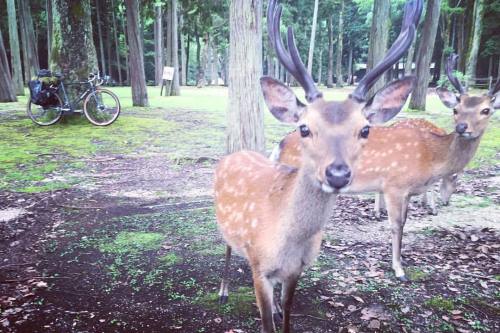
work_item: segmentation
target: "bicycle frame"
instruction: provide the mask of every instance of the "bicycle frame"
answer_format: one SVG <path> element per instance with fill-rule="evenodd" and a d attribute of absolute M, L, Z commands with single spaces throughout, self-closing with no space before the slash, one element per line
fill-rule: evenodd
<path fill-rule="evenodd" d="M 68 86 L 75 85 L 90 85 L 79 97 L 72 101 L 69 98 L 65 86 L 64 81 L 61 81 L 59 87 L 62 93 L 62 97 L 60 93 L 59 95 L 63 98 L 63 102 L 62 111 L 65 112 L 77 112 L 76 105 L 81 102 L 89 95 L 95 92 L 98 88 L 91 82 L 83 82 L 67 83 Z"/>

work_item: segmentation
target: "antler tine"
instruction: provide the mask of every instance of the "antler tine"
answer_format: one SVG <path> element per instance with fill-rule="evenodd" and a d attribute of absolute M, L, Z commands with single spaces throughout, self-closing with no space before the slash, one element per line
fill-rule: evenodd
<path fill-rule="evenodd" d="M 457 61 L 459 58 L 458 54 L 452 53 L 448 58 L 446 65 L 446 71 L 448 78 L 450 82 L 457 90 L 460 94 L 464 94 L 466 91 L 465 89 L 459 80 L 455 75 L 453 72 L 455 69 L 457 65 Z"/>
<path fill-rule="evenodd" d="M 280 26 L 282 11 L 282 6 L 277 4 L 277 0 L 270 0 L 268 10 L 268 18 L 267 16 L 270 42 L 275 50 L 279 60 L 288 71 L 300 84 L 306 92 L 306 98 L 308 102 L 311 102 L 318 98 L 322 97 L 322 93 L 318 91 L 312 78 L 307 71 L 299 55 L 294 39 L 293 30 L 290 32 L 290 27 L 288 31 L 287 45 L 290 52 L 286 50 L 280 32 Z"/>
<path fill-rule="evenodd" d="M 401 31 L 400 34 L 387 53 L 383 60 L 364 76 L 351 96 L 352 97 L 360 101 L 364 101 L 367 93 L 382 74 L 399 60 L 409 48 L 415 37 L 416 33 L 416 29 L 420 19 L 423 8 L 423 0 L 413 0 L 406 3 L 405 8 Z"/>
<path fill-rule="evenodd" d="M 498 92 L 500 91 L 500 76 L 497 80 L 496 84 L 492 87 L 488 94 L 489 96 L 493 96 Z"/>
<path fill-rule="evenodd" d="M 296 66 L 297 71 L 299 75 L 295 78 L 299 81 L 306 92 L 306 98 L 309 103 L 319 98 L 323 97 L 323 94 L 317 89 L 315 84 L 312 78 L 307 71 L 307 70 L 301 59 L 296 45 L 295 40 L 294 32 L 292 27 L 288 27 L 288 39 L 287 37 L 288 46 L 292 59 L 292 60 Z"/>

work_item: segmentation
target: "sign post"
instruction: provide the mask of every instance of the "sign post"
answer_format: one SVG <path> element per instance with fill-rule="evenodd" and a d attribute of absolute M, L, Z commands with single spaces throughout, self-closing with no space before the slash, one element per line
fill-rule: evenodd
<path fill-rule="evenodd" d="M 164 67 L 163 72 L 162 79 L 162 83 L 160 95 L 161 97 L 163 94 L 163 89 L 165 85 L 165 88 L 167 84 L 169 84 L 171 89 L 172 81 L 173 83 L 174 71 L 174 67 Z"/>

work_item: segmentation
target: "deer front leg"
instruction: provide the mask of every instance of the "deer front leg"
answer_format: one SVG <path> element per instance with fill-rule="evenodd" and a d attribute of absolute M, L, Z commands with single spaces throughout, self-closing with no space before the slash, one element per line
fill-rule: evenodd
<path fill-rule="evenodd" d="M 379 219 L 381 218 L 381 210 L 386 208 L 385 202 L 384 199 L 383 194 L 379 192 L 375 193 L 375 201 L 374 210 L 375 216 L 378 220 Z"/>
<path fill-rule="evenodd" d="M 387 205 L 388 215 L 391 227 L 392 241 L 392 267 L 398 279 L 404 282 L 408 281 L 405 275 L 401 259 L 402 238 L 404 225 L 406 221 L 407 209 L 409 200 L 408 195 L 394 194 L 389 194 L 385 193 L 385 198 Z"/>
<path fill-rule="evenodd" d="M 288 279 L 283 282 L 282 289 L 282 294 L 283 316 L 283 333 L 287 333 L 291 332 L 290 323 L 291 311 L 293 303 L 293 299 L 297 284 L 300 274 L 298 275 L 289 277 Z"/>
<path fill-rule="evenodd" d="M 219 304 L 223 304 L 227 303 L 228 299 L 228 279 L 229 269 L 231 257 L 231 248 L 228 244 L 226 247 L 225 263 L 219 294 Z"/>
<path fill-rule="evenodd" d="M 452 174 L 454 175 L 447 176 L 443 178 L 440 187 L 440 196 L 442 201 L 444 205 L 448 205 L 451 195 L 455 192 L 457 185 L 458 175 L 456 174 Z"/>
<path fill-rule="evenodd" d="M 275 328 L 273 320 L 273 286 L 270 280 L 255 269 L 253 269 L 253 280 L 256 298 L 262 322 L 262 326 L 261 333 L 271 333 L 275 332 Z"/>
<path fill-rule="evenodd" d="M 437 215 L 437 210 L 435 201 L 435 197 L 434 190 L 430 187 L 425 190 L 425 191 L 422 195 L 422 199 L 421 203 L 423 207 L 428 207 L 431 215 Z"/>

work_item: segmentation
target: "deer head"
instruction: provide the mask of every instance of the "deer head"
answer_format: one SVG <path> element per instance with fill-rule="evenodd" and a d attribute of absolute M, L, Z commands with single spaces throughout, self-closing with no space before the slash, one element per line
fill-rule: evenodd
<path fill-rule="evenodd" d="M 293 29 L 289 27 L 287 35 L 287 50 L 280 35 L 280 26 L 282 7 L 277 4 L 277 0 L 270 0 L 267 15 L 268 30 L 271 44 L 282 64 L 304 89 L 308 105 L 301 103 L 291 89 L 282 83 L 270 77 L 262 77 L 261 84 L 265 100 L 271 112 L 279 121 L 296 125 L 301 135 L 302 166 L 313 179 L 315 183 L 328 193 L 336 192 L 350 184 L 353 178 L 352 167 L 369 135 L 370 125 L 383 123 L 391 119 L 399 113 L 415 85 L 415 77 L 406 77 L 391 83 L 375 94 L 373 98 L 366 100 L 367 93 L 381 75 L 398 61 L 407 50 L 413 41 L 422 10 L 423 4 L 422 0 L 407 1 L 401 33 L 382 61 L 363 78 L 354 92 L 345 101 L 326 101 L 318 90 L 311 76 L 307 71 L 299 55 L 295 41 Z"/>
<path fill-rule="evenodd" d="M 462 137 L 467 138 L 474 139 L 482 136 L 487 127 L 490 118 L 496 109 L 500 109 L 500 78 L 487 94 L 480 96 L 470 96 L 453 72 L 456 67 L 458 55 L 452 53 L 448 59 L 446 69 L 447 75 L 451 83 L 458 90 L 458 95 L 444 88 L 437 88 L 437 94 L 445 106 L 453 110 L 456 128 L 455 129 L 456 133 Z"/>

